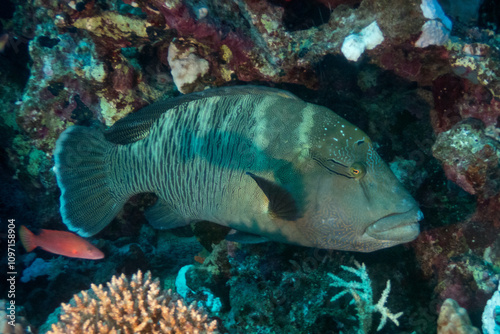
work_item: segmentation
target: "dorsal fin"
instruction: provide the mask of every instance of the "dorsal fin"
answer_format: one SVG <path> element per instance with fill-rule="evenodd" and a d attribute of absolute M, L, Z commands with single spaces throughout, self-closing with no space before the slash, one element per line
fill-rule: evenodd
<path fill-rule="evenodd" d="M 269 211 L 278 218 L 291 221 L 296 220 L 299 216 L 299 214 L 296 202 L 291 193 L 279 185 L 249 172 L 245 173 L 252 177 L 257 184 L 265 194 L 269 201 Z"/>
<path fill-rule="evenodd" d="M 218 97 L 244 95 L 256 95 L 279 96 L 283 98 L 294 99 L 300 100 L 296 96 L 286 91 L 278 89 L 266 87 L 247 85 L 249 86 L 237 86 L 216 88 L 181 96 L 171 99 L 154 103 L 126 116 L 118 121 L 104 133 L 106 139 L 112 143 L 125 145 L 131 143 L 144 139 L 148 136 L 151 126 L 168 110 L 179 106 L 183 104 L 202 99 L 207 99 L 216 96 Z"/>

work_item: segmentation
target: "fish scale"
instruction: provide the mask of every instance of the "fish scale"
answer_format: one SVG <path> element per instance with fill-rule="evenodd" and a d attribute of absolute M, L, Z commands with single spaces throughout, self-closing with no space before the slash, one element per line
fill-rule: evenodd
<path fill-rule="evenodd" d="M 416 203 L 377 154 L 365 133 L 326 108 L 305 102 L 285 91 L 253 86 L 214 89 L 152 104 L 124 118 L 103 133 L 96 129 L 75 126 L 67 129 L 56 142 L 54 169 L 61 192 L 61 215 L 65 224 L 72 230 L 84 236 L 95 234 L 107 225 L 132 195 L 144 192 L 154 192 L 158 197 L 158 202 L 144 213 L 154 228 L 174 228 L 199 220 L 208 220 L 239 231 L 228 236 L 229 241 L 258 242 L 269 240 L 312 247 L 360 251 L 367 252 L 413 240 L 419 233 L 418 221 L 423 217 Z M 99 180 L 94 186 L 91 180 Z"/>

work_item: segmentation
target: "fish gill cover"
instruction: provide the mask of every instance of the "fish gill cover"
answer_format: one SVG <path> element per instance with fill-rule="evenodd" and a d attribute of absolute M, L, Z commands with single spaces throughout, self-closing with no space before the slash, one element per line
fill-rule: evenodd
<path fill-rule="evenodd" d="M 125 121 L 125 116 L 160 101 L 167 105 L 173 97 L 223 86 L 255 85 L 272 87 L 290 92 L 303 102 L 326 107 L 367 135 L 372 146 L 417 203 L 424 216 L 416 241 L 366 254 L 304 247 L 277 242 L 245 244 L 229 240 L 256 242 L 262 237 L 253 233 L 240 236 L 224 226 L 199 221 L 173 230 L 155 230 L 145 218 L 164 217 L 160 198 L 151 193 L 135 195 L 112 214 L 115 219 L 88 240 L 104 252 L 105 258 L 97 262 L 52 255 L 38 249 L 28 255 L 18 247 L 15 261 L 18 274 L 14 300 L 7 292 L 3 298 L 15 301 L 17 330 L 45 332 L 57 319 L 49 314 L 80 291 L 109 281 L 112 275 L 151 271 L 167 289 L 182 283 L 185 303 L 199 302 L 221 332 L 354 333 L 363 331 L 362 314 L 374 314 L 366 307 L 350 306 L 350 298 L 331 299 L 339 293 L 328 273 L 355 287 L 358 280 L 342 268 L 355 268 L 354 262 L 365 263 L 372 293 L 383 298 L 387 310 L 404 313 L 394 322 L 387 322 L 380 333 L 422 333 L 472 330 L 473 325 L 488 333 L 497 329 L 492 312 L 482 313 L 489 298 L 488 310 L 493 309 L 500 271 L 499 240 L 500 175 L 499 8 L 494 0 L 474 1 L 333 0 L 143 1 L 28 1 L 2 6 L 0 18 L 0 142 L 2 240 L 8 241 L 8 219 L 14 219 L 18 229 L 23 224 L 35 232 L 39 229 L 66 230 L 60 211 L 59 195 L 70 187 L 58 187 L 54 171 L 56 140 L 75 124 L 94 134 Z M 275 219 L 299 217 L 303 206 L 300 183 L 293 183 L 294 168 L 277 169 L 276 176 L 249 169 L 240 175 L 255 191 L 255 202 L 243 201 L 234 203 L 235 214 L 256 203 Z M 315 155 L 312 167 L 321 164 L 338 173 L 364 173 L 362 165 L 328 162 Z M 98 214 L 103 198 L 81 197 L 73 206 L 90 209 L 89 219 Z M 207 201 L 207 190 L 194 188 L 178 205 Z M 279 103 L 269 114 L 287 107 L 286 122 L 293 121 L 296 106 Z M 260 128 L 280 132 L 273 116 L 257 118 L 268 123 Z M 177 154 L 200 154 L 189 145 L 176 146 Z M 102 178 L 74 185 L 78 189 L 97 187 Z M 270 146 L 291 145 L 284 134 L 270 142 Z M 138 122 L 135 133 L 144 136 L 152 124 Z M 169 226 L 186 224 L 183 217 L 168 215 Z M 183 132 L 186 142 L 208 137 Z M 354 206 L 361 216 L 367 214 L 367 205 Z M 190 174 L 193 182 L 209 169 Z M 330 189 L 327 182 L 318 182 L 317 189 Z M 81 139 L 82 144 L 91 144 L 93 136 Z M 314 239 L 328 238 L 328 233 L 318 233 Z M 143 163 L 131 166 L 132 170 L 146 168 Z M 389 279 L 392 293 L 383 293 Z M 3 262 L 8 263 L 8 251 L 2 252 Z M 293 126 L 283 133 L 293 136 Z M 251 143 L 240 140 L 241 144 L 252 148 Z"/>

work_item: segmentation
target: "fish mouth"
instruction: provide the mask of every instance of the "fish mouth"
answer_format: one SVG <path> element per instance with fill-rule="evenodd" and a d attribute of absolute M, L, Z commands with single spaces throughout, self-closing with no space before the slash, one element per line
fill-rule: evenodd
<path fill-rule="evenodd" d="M 419 221 L 423 219 L 423 213 L 418 208 L 414 208 L 402 213 L 393 213 L 383 217 L 372 224 L 368 227 L 365 233 L 372 238 L 380 240 L 395 241 L 402 243 L 413 241 L 419 235 Z"/>

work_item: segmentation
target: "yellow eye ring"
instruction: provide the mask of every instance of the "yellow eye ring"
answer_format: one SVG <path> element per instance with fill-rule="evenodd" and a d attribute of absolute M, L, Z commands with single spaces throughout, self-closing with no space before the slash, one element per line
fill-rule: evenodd
<path fill-rule="evenodd" d="M 366 174 L 366 170 L 364 164 L 363 164 L 359 162 L 355 162 L 357 163 L 352 164 L 350 168 L 349 169 L 351 176 L 357 179 L 361 178 L 362 177 Z"/>

